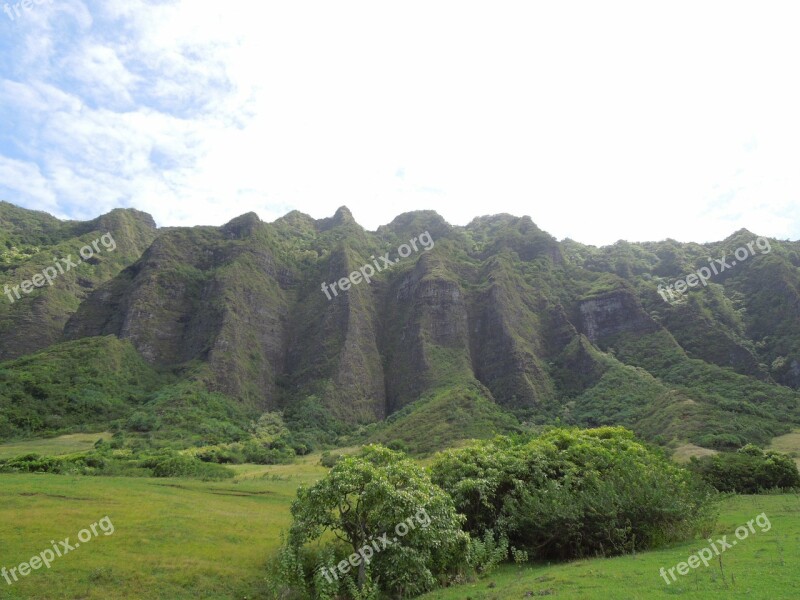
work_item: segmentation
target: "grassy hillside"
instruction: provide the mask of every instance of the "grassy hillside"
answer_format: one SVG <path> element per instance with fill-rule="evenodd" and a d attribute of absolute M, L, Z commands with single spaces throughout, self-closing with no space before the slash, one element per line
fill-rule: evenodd
<path fill-rule="evenodd" d="M 453 445 L 462 440 L 484 438 L 520 430 L 518 421 L 489 400 L 479 387 L 458 386 L 434 392 L 394 414 L 385 422 L 373 427 L 367 438 L 371 442 L 384 444 L 392 443 L 407 451 L 418 454 L 430 453 Z"/>
<path fill-rule="evenodd" d="M 776 450 L 793 456 L 800 467 L 800 430 L 795 430 L 793 432 L 774 438 L 770 444 L 769 449 Z"/>
<path fill-rule="evenodd" d="M 132 407 L 145 401 L 149 394 L 172 381 L 169 376 L 162 375 L 145 362 L 129 342 L 108 336 L 101 338 L 91 338 L 60 344 L 26 357 L 0 363 L 0 439 L 17 435 L 43 435 L 93 429 L 101 431 L 112 421 L 126 417 L 132 412 Z"/>

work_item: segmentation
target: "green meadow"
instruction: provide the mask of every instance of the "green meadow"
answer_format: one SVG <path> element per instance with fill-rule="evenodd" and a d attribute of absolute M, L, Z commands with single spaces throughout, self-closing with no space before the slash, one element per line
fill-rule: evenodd
<path fill-rule="evenodd" d="M 265 562 L 280 542 L 280 532 L 289 526 L 289 506 L 299 484 L 314 481 L 325 473 L 316 456 L 295 464 L 265 467 L 245 465 L 235 467 L 237 478 L 222 482 L 206 482 L 183 479 L 77 477 L 42 474 L 0 475 L 0 566 L 14 567 L 51 546 L 50 541 L 70 537 L 73 544 L 80 530 L 108 515 L 116 529 L 111 536 L 102 535 L 53 562 L 49 570 L 41 568 L 10 586 L 0 578 L 0 599 L 154 599 L 173 600 L 206 598 L 235 599 L 263 597 Z"/>
<path fill-rule="evenodd" d="M 295 464 L 270 466 L 238 465 L 235 479 L 219 482 L 173 479 L 58 476 L 45 474 L 0 475 L 0 564 L 9 570 L 68 536 L 73 544 L 80 530 L 108 515 L 116 529 L 111 536 L 100 535 L 61 558 L 56 558 L 49 570 L 41 568 L 10 586 L 0 578 L 0 600 L 115 599 L 145 600 L 254 599 L 265 598 L 265 565 L 290 522 L 289 507 L 299 484 L 313 482 L 325 474 L 317 453 L 298 460 Z M 423 596 L 428 600 L 497 600 L 543 596 L 573 599 L 706 598 L 722 595 L 734 598 L 790 599 L 800 590 L 800 496 L 796 495 L 734 496 L 724 501 L 713 537 L 732 536 L 735 529 L 764 511 L 773 527 L 763 534 L 759 528 L 707 568 L 700 567 L 668 586 L 659 575 L 660 567 L 671 568 L 708 543 L 700 540 L 633 556 L 525 566 L 504 566 L 481 580 Z M 100 436 L 96 434 L 87 437 L 44 441 L 52 449 L 58 445 L 65 454 Z M 44 447 L 31 442 L 24 451 L 44 451 Z M 0 456 L 10 449 L 0 447 Z"/>

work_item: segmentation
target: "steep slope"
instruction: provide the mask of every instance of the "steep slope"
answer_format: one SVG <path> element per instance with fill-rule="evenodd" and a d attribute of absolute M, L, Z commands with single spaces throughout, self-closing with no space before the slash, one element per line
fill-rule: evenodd
<path fill-rule="evenodd" d="M 122 270 L 137 260 L 157 235 L 155 224 L 148 214 L 129 209 L 119 209 L 88 222 L 61 221 L 43 213 L 25 210 L 3 202 L 0 206 L 0 286 L 4 293 L 0 299 L 0 360 L 15 358 L 47 347 L 62 340 L 63 327 L 83 301 L 94 289 L 118 275 Z M 29 292 L 25 293 L 26 280 Z"/>
<path fill-rule="evenodd" d="M 285 324 L 287 319 L 286 295 L 292 284 L 291 273 L 284 270 L 272 251 L 270 238 L 256 214 L 242 216 L 221 228 L 200 227 L 165 231 L 150 247 L 138 262 L 90 296 L 70 320 L 65 329 L 67 340 L 100 335 L 113 335 L 130 341 L 149 362 L 164 367 L 175 367 L 196 361 L 204 362 L 210 371 L 209 384 L 211 389 L 237 397 L 249 404 L 276 408 L 275 392 L 276 378 L 283 370 Z"/>
<path fill-rule="evenodd" d="M 58 326 L 37 343 L 113 336 L 130 344 L 149 365 L 177 380 L 165 394 L 147 398 L 145 408 L 166 416 L 172 404 L 194 408 L 213 404 L 217 422 L 223 422 L 227 409 L 237 423 L 262 411 L 282 410 L 292 427 L 337 435 L 394 415 L 380 435 L 411 441 L 424 429 L 421 423 L 453 409 L 459 416 L 430 427 L 442 444 L 461 438 L 457 430 L 513 430 L 514 417 L 529 427 L 559 421 L 585 425 L 621 423 L 662 444 L 689 442 L 719 448 L 766 441 L 800 422 L 798 383 L 800 338 L 800 243 L 769 241 L 769 252 L 753 253 L 747 260 L 666 302 L 663 288 L 709 264 L 709 257 L 730 255 L 756 237 L 744 230 L 717 244 L 620 243 L 600 249 L 567 240 L 559 243 L 527 218 L 504 215 L 477 218 L 465 227 L 452 227 L 433 211 L 406 212 L 373 233 L 363 230 L 344 206 L 329 218 L 316 220 L 296 211 L 268 224 L 250 212 L 221 227 L 169 228 L 129 248 L 142 256 L 78 295 Z M 54 241 L 65 226 L 42 215 L 20 214 L 9 218 L 8 239 Z M 8 318 L 6 327 L 25 327 L 25 320 Z M 464 427 L 471 416 L 484 427 Z"/>
<path fill-rule="evenodd" d="M 10 437 L 20 432 L 31 434 L 67 432 L 82 428 L 105 428 L 113 420 L 128 417 L 136 406 L 144 402 L 147 396 L 171 382 L 170 378 L 160 374 L 143 360 L 130 343 L 108 336 L 59 344 L 29 356 L 0 364 L 0 437 Z"/>

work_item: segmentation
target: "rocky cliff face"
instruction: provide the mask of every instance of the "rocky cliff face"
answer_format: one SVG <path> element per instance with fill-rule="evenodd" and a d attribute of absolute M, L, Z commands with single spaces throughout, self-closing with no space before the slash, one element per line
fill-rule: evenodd
<path fill-rule="evenodd" d="M 149 364 L 181 376 L 190 375 L 254 411 L 284 409 L 315 398 L 335 420 L 351 424 L 376 422 L 444 388 L 468 389 L 502 407 L 542 422 L 555 417 L 571 419 L 574 398 L 585 413 L 590 391 L 616 378 L 633 387 L 620 393 L 638 408 L 618 412 L 631 420 L 648 407 L 671 415 L 667 389 L 657 391 L 658 401 L 637 396 L 653 377 L 679 377 L 671 370 L 695 368 L 697 359 L 725 384 L 733 371 L 767 386 L 800 384 L 800 244 L 775 242 L 770 257 L 754 259 L 733 274 L 670 305 L 659 297 L 657 285 L 690 273 L 700 259 L 721 249 L 672 243 L 622 244 L 597 250 L 568 240 L 560 243 L 534 225 L 531 219 L 500 215 L 477 219 L 465 227 L 452 227 L 432 210 L 404 214 L 372 233 L 363 230 L 344 206 L 332 218 L 317 220 L 296 211 L 270 224 L 249 213 L 221 227 L 172 228 L 156 232 L 149 216 L 121 210 L 88 224 L 66 226 L 39 216 L 37 233 L 73 245 L 78 238 L 57 238 L 61 230 L 88 236 L 113 231 L 120 249 L 29 301 L 23 314 L 15 305 L 0 315 L 5 334 L 0 351 L 7 357 L 28 353 L 59 341 L 111 335 L 130 342 Z M 374 276 L 342 290 L 341 280 L 370 265 Z M 406 257 L 397 253 L 402 244 L 409 244 Z M 322 291 L 336 281 L 336 294 Z M 423 246 L 421 235 L 427 233 L 432 244 Z M 706 402 L 700 390 L 691 401 Z"/>
<path fill-rule="evenodd" d="M 659 327 L 655 322 L 644 310 L 640 303 L 632 292 L 626 289 L 622 289 L 584 300 L 579 303 L 582 330 L 592 343 L 599 344 L 608 339 L 621 333 L 645 334 L 655 332 Z"/>
<path fill-rule="evenodd" d="M 473 230 L 487 259 L 467 265 L 450 251 L 465 243 L 464 232 L 445 224 L 435 212 L 401 216 L 378 235 L 366 233 L 343 207 L 332 218 L 315 221 L 297 212 L 273 224 L 261 223 L 255 215 L 245 215 L 220 228 L 173 229 L 163 232 L 138 261 L 88 297 L 65 326 L 65 339 L 110 335 L 131 341 L 144 358 L 154 365 L 174 367 L 201 362 L 207 371 L 210 387 L 263 409 L 276 409 L 296 395 L 315 395 L 337 418 L 347 422 L 374 422 L 413 402 L 430 389 L 457 382 L 482 382 L 501 405 L 530 408 L 556 397 L 555 386 L 542 357 L 549 351 L 542 338 L 542 317 L 533 287 L 512 272 L 519 252 L 529 260 L 542 260 L 550 268 L 562 262 L 557 243 L 524 218 L 480 219 Z M 363 282 L 328 299 L 320 289 L 322 282 L 336 282 L 388 252 L 394 262 L 370 283 Z M 397 247 L 432 229 L 439 237 L 427 251 L 418 243 L 417 252 L 405 258 L 397 256 Z"/>
<path fill-rule="evenodd" d="M 268 244 L 255 234 L 264 225 L 253 215 L 238 219 L 222 228 L 199 228 L 165 231 L 151 246 L 139 261 L 89 297 L 65 326 L 64 336 L 69 339 L 111 334 L 132 343 L 145 359 L 155 365 L 174 367 L 197 361 L 205 364 L 210 372 L 210 388 L 267 408 L 276 408 L 275 387 L 277 378 L 284 370 L 289 309 L 287 297 L 292 288 L 292 278 L 283 273 Z"/>
<path fill-rule="evenodd" d="M 220 228 L 199 228 L 165 231 L 139 261 L 86 301 L 64 330 L 66 339 L 112 334 L 131 341 L 146 359 L 156 365 L 178 367 L 192 363 L 202 365 L 210 387 L 262 410 L 274 410 L 282 406 L 278 386 L 282 381 L 291 394 L 317 394 L 336 417 L 344 421 L 372 422 L 386 416 L 385 385 L 378 344 L 377 308 L 372 289 L 366 285 L 327 301 L 319 287 L 322 281 L 335 281 L 359 268 L 350 250 L 338 239 L 348 227 L 350 235 L 365 237 L 344 208 L 332 219 L 316 222 L 298 214 L 270 226 L 247 214 Z M 320 247 L 292 248 L 293 235 L 320 236 Z"/>

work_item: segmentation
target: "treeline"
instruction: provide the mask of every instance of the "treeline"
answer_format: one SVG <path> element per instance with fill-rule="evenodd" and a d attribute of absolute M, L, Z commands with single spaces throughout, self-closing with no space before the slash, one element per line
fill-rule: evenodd
<path fill-rule="evenodd" d="M 234 477 L 234 471 L 223 465 L 230 464 L 279 464 L 292 462 L 296 456 L 308 453 L 311 447 L 293 435 L 286 426 L 279 413 L 266 413 L 248 426 L 247 437 L 243 441 L 187 448 L 154 446 L 152 440 L 117 432 L 109 440 L 99 439 L 91 451 L 62 456 L 43 456 L 32 453 L 0 461 L 0 472 L 46 473 L 76 475 L 154 477 L 178 477 L 210 480 Z"/>
<path fill-rule="evenodd" d="M 150 477 L 170 477 L 193 478 L 205 480 L 218 480 L 232 478 L 235 474 L 233 470 L 218 464 L 206 463 L 194 457 L 169 449 L 163 449 L 149 453 L 134 454 L 128 451 L 120 453 L 93 452 L 58 457 L 42 456 L 32 453 L 0 461 L 0 472 L 13 473 L 46 473 L 66 475 Z"/>

